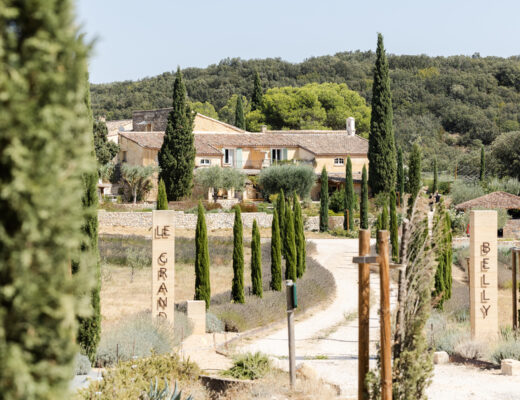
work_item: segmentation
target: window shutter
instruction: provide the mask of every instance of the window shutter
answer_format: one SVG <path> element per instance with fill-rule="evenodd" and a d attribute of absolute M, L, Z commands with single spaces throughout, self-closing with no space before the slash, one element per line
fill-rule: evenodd
<path fill-rule="evenodd" d="M 243 167 L 242 158 L 242 150 L 241 148 L 237 148 L 236 151 L 236 168 L 241 168 Z"/>
<path fill-rule="evenodd" d="M 283 160 L 287 160 L 288 158 L 288 150 L 287 148 L 283 148 L 283 153 L 282 158 Z"/>

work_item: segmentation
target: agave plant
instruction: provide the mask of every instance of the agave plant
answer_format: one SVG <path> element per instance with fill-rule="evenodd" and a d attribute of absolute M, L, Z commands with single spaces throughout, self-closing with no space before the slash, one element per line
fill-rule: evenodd
<path fill-rule="evenodd" d="M 140 400 L 182 400 L 182 391 L 177 391 L 177 381 L 175 384 L 173 391 L 170 389 L 169 384 L 166 378 L 164 378 L 164 388 L 160 389 L 158 384 L 158 380 L 159 379 L 155 378 L 155 384 L 152 379 L 150 383 L 150 387 L 149 391 L 141 396 Z M 193 400 L 191 395 L 184 400 Z"/>

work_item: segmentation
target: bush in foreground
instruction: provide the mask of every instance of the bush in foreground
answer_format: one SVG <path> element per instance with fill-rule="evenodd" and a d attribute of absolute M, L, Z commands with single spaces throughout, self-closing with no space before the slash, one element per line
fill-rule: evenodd
<path fill-rule="evenodd" d="M 223 375 L 232 377 L 236 379 L 246 379 L 255 380 L 263 377 L 271 370 L 271 363 L 268 356 L 260 352 L 253 353 L 240 354 L 233 359 L 233 367 L 223 372 Z"/>

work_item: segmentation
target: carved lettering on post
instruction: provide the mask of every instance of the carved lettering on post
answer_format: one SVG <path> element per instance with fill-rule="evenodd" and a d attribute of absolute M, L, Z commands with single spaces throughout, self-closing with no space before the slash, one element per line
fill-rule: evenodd
<path fill-rule="evenodd" d="M 174 293 L 174 269 L 175 265 L 174 260 L 174 212 L 167 210 L 158 210 L 153 212 L 152 245 L 152 312 L 154 317 L 164 318 L 173 324 L 174 318 L 174 306 L 175 302 Z"/>

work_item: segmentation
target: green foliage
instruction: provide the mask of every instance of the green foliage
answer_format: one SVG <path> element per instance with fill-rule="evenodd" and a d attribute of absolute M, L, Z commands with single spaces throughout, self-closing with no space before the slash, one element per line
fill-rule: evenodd
<path fill-rule="evenodd" d="M 452 241 L 451 219 L 442 202 L 437 207 L 435 216 L 436 224 L 440 227 L 438 230 L 439 234 L 434 237 L 437 266 L 434 281 L 434 288 L 432 296 L 436 303 L 437 308 L 442 309 L 444 302 L 450 299 L 452 294 L 452 260 L 453 256 Z"/>
<path fill-rule="evenodd" d="M 202 102 L 199 101 L 190 103 L 190 107 L 193 112 L 202 114 L 203 115 L 212 118 L 216 119 L 220 118 L 214 107 L 212 104 L 206 101 Z"/>
<path fill-rule="evenodd" d="M 186 90 L 182 78 L 182 73 L 178 68 L 173 88 L 173 109 L 169 114 L 164 137 L 164 140 L 158 155 L 160 170 L 160 177 L 164 180 L 168 197 L 172 201 L 177 201 L 191 194 L 193 183 L 193 171 L 195 164 L 195 149 L 193 131 L 193 121 L 194 115 L 186 101 Z"/>
<path fill-rule="evenodd" d="M 143 198 L 147 192 L 151 189 L 151 178 L 157 169 L 151 165 L 146 166 L 132 165 L 125 163 L 121 165 L 121 173 L 122 179 L 129 191 L 133 202 L 135 204 L 139 198 Z"/>
<path fill-rule="evenodd" d="M 91 370 L 91 363 L 90 359 L 86 356 L 82 354 L 78 353 L 76 358 L 75 367 L 75 375 L 87 375 Z"/>
<path fill-rule="evenodd" d="M 155 383 L 151 380 L 149 389 L 147 393 L 142 394 L 139 398 L 139 400 L 182 400 L 182 391 L 179 392 L 177 389 L 177 383 L 176 381 L 173 391 L 170 389 L 168 381 L 165 377 L 164 380 L 164 387 L 161 389 L 159 385 L 157 377 L 155 379 Z M 188 396 L 185 400 L 193 400 L 192 396 Z"/>
<path fill-rule="evenodd" d="M 168 203 L 165 185 L 163 180 L 161 179 L 159 180 L 158 191 L 157 202 L 156 206 L 157 210 L 168 210 Z"/>
<path fill-rule="evenodd" d="M 510 340 L 505 340 L 497 345 L 492 354 L 492 359 L 496 364 L 500 364 L 503 359 L 511 359 L 520 360 L 520 340 L 512 338 L 508 339 Z"/>
<path fill-rule="evenodd" d="M 235 113 L 235 121 L 234 125 L 239 128 L 241 129 L 245 129 L 246 127 L 242 100 L 242 96 L 237 96 L 237 99 Z"/>
<path fill-rule="evenodd" d="M 251 110 L 254 111 L 260 109 L 262 105 L 263 97 L 263 90 L 261 80 L 258 71 L 257 72 L 256 70 L 254 79 L 253 92 L 251 100 Z"/>
<path fill-rule="evenodd" d="M 245 300 L 244 295 L 244 265 L 243 242 L 243 228 L 240 208 L 235 206 L 235 217 L 233 229 L 233 267 L 232 296 L 232 301 L 238 303 L 244 303 Z"/>
<path fill-rule="evenodd" d="M 392 251 L 392 260 L 397 263 L 399 262 L 399 243 L 398 228 L 398 224 L 396 206 L 396 201 L 397 201 L 396 197 L 395 190 L 391 190 L 389 199 L 390 209 L 390 239 Z"/>
<path fill-rule="evenodd" d="M 258 226 L 256 219 L 253 222 L 252 232 L 251 253 L 251 270 L 252 292 L 254 296 L 263 297 L 262 265 L 262 259 L 260 239 L 260 234 Z"/>
<path fill-rule="evenodd" d="M 325 167 L 324 166 L 321 173 L 321 178 L 320 180 L 321 184 L 320 203 L 320 224 L 319 226 L 320 232 L 324 232 L 328 230 L 328 204 L 329 200 L 328 191 L 328 175 Z"/>
<path fill-rule="evenodd" d="M 199 200 L 198 210 L 198 214 L 195 237 L 195 300 L 204 300 L 206 303 L 206 309 L 208 309 L 210 304 L 211 296 L 209 264 L 209 259 L 208 244 L 207 231 L 204 213 L 204 209 L 201 202 Z"/>
<path fill-rule="evenodd" d="M 470 183 L 459 179 L 454 181 L 451 187 L 451 191 L 450 195 L 452 199 L 453 204 L 456 205 L 464 202 L 481 196 L 485 194 L 484 190 L 480 184 Z"/>
<path fill-rule="evenodd" d="M 306 246 L 302 213 L 300 201 L 297 195 L 293 194 L 294 220 L 295 242 L 297 257 L 297 262 L 296 267 L 297 273 L 297 277 L 300 278 L 302 277 L 305 271 L 306 263 Z"/>
<path fill-rule="evenodd" d="M 285 278 L 293 280 L 293 282 L 296 282 L 297 274 L 297 253 L 295 237 L 295 230 L 293 214 L 292 210 L 290 205 L 286 205 L 285 209 L 284 228 L 284 232 L 283 236 L 285 253 L 286 265 Z"/>
<path fill-rule="evenodd" d="M 397 157 L 397 169 L 396 173 L 397 181 L 397 191 L 399 194 L 399 198 L 402 199 L 405 192 L 405 176 L 403 159 L 403 155 L 402 148 L 398 146 Z"/>
<path fill-rule="evenodd" d="M 111 161 L 119 152 L 119 146 L 115 143 L 111 141 L 108 141 L 108 132 L 106 124 L 104 121 L 94 121 L 94 145 L 96 157 L 100 165 L 104 165 Z"/>
<path fill-rule="evenodd" d="M 409 159 L 408 187 L 410 195 L 410 202 L 413 203 L 419 192 L 421 188 L 422 181 L 421 174 L 422 169 L 421 168 L 422 155 L 418 144 L 414 143 Z"/>
<path fill-rule="evenodd" d="M 213 333 L 224 332 L 225 330 L 225 325 L 217 316 L 210 312 L 206 312 L 206 332 L 209 333 Z"/>
<path fill-rule="evenodd" d="M 278 196 L 276 205 L 279 222 L 280 233 L 282 238 L 282 254 L 285 258 L 285 241 L 284 236 L 286 232 L 285 227 L 285 213 L 286 203 L 285 198 L 284 191 L 283 188 L 280 192 Z"/>
<path fill-rule="evenodd" d="M 520 153 L 520 131 L 515 132 L 509 132 L 501 134 L 493 143 L 490 149 L 489 166 L 493 173 L 500 177 L 511 176 L 520 179 L 520 161 L 518 157 Z"/>
<path fill-rule="evenodd" d="M 369 229 L 368 216 L 368 192 L 367 171 L 366 167 L 364 164 L 362 171 L 361 199 L 360 210 L 360 229 Z"/>
<path fill-rule="evenodd" d="M 239 95 L 233 94 L 228 100 L 227 98 L 227 102 L 218 112 L 219 116 L 219 120 L 223 121 L 229 124 L 234 125 L 236 122 L 236 115 L 237 111 L 236 108 L 238 100 Z M 247 100 L 244 96 L 240 96 L 243 108 L 244 115 L 248 114 L 250 110 L 250 105 Z"/>
<path fill-rule="evenodd" d="M 273 129 L 345 129 L 345 116 L 352 116 L 356 118 L 356 125 L 357 131 L 361 136 L 368 137 L 370 110 L 367 106 L 364 99 L 355 92 L 348 89 L 347 84 L 327 83 L 313 83 L 298 87 L 282 87 L 270 89 L 265 93 L 260 111 L 266 124 Z"/>
<path fill-rule="evenodd" d="M 485 185 L 486 189 L 486 192 L 505 191 L 503 192 L 510 193 L 516 195 L 520 195 L 520 181 L 515 178 L 506 178 L 500 179 L 495 177 L 486 181 Z"/>
<path fill-rule="evenodd" d="M 315 174 L 313 168 L 308 165 L 288 164 L 286 165 L 275 165 L 261 170 L 258 181 L 266 198 L 283 190 L 286 194 L 296 192 L 302 198 L 309 198 L 310 191 L 316 180 Z"/>
<path fill-rule="evenodd" d="M 333 211 L 335 213 L 339 213 L 343 211 L 345 206 L 345 192 L 341 187 L 340 189 L 333 192 L 329 199 L 329 209 Z"/>
<path fill-rule="evenodd" d="M 438 190 L 438 175 L 437 164 L 437 160 L 436 158 L 434 159 L 433 172 L 434 175 L 433 180 L 432 193 L 436 193 Z"/>
<path fill-rule="evenodd" d="M 388 63 L 385 52 L 382 35 L 378 33 L 378 39 L 372 93 L 372 111 L 370 125 L 369 147 L 368 151 L 369 167 L 369 182 L 371 190 L 375 194 L 382 192 L 388 193 L 391 189 L 395 187 L 396 179 L 396 162 L 395 145 L 393 129 L 393 117 L 392 104 L 389 75 L 388 70 Z"/>
<path fill-rule="evenodd" d="M 229 189 L 233 188 L 237 191 L 242 191 L 245 186 L 246 175 L 236 168 L 223 168 L 219 166 L 214 166 L 210 167 L 197 169 L 195 176 L 195 182 L 199 185 L 206 191 L 213 187 L 214 191 L 215 200 L 219 189 Z"/>
<path fill-rule="evenodd" d="M 281 255 L 282 245 L 281 241 L 279 225 L 278 211 L 275 207 L 273 215 L 272 227 L 271 244 L 271 277 L 270 286 L 271 290 L 280 291 L 282 290 L 282 260 Z"/>
<path fill-rule="evenodd" d="M 240 354 L 233 359 L 233 367 L 223 372 L 223 375 L 232 377 L 236 379 L 246 379 L 253 380 L 261 378 L 267 374 L 271 369 L 271 363 L 268 356 L 260 352 L 253 353 Z"/>
<path fill-rule="evenodd" d="M 480 166 L 479 179 L 482 183 L 485 179 L 486 175 L 486 170 L 485 151 L 484 146 L 481 147 Z"/>
<path fill-rule="evenodd" d="M 94 226 L 95 208 L 87 205 L 96 198 L 95 193 L 91 198 L 90 184 L 96 168 L 87 90 L 87 62 L 88 50 L 74 20 L 72 1 L 23 2 L 8 0 L 2 2 L 0 14 L 1 38 L 0 87 L 0 277 L 0 394 L 4 399 L 65 399 L 67 395 L 77 352 L 77 317 L 88 318 L 94 314 L 85 305 L 92 303 L 91 289 L 95 289 L 97 262 L 96 251 L 89 245 L 95 240 L 96 232 L 85 233 Z M 70 264 L 73 259 L 82 267 L 70 278 Z M 80 251 L 84 245 L 90 248 Z"/>
<path fill-rule="evenodd" d="M 354 230 L 354 210 L 355 206 L 354 189 L 352 170 L 352 163 L 350 157 L 347 157 L 346 170 L 345 196 L 344 212 L 344 230 Z"/>

